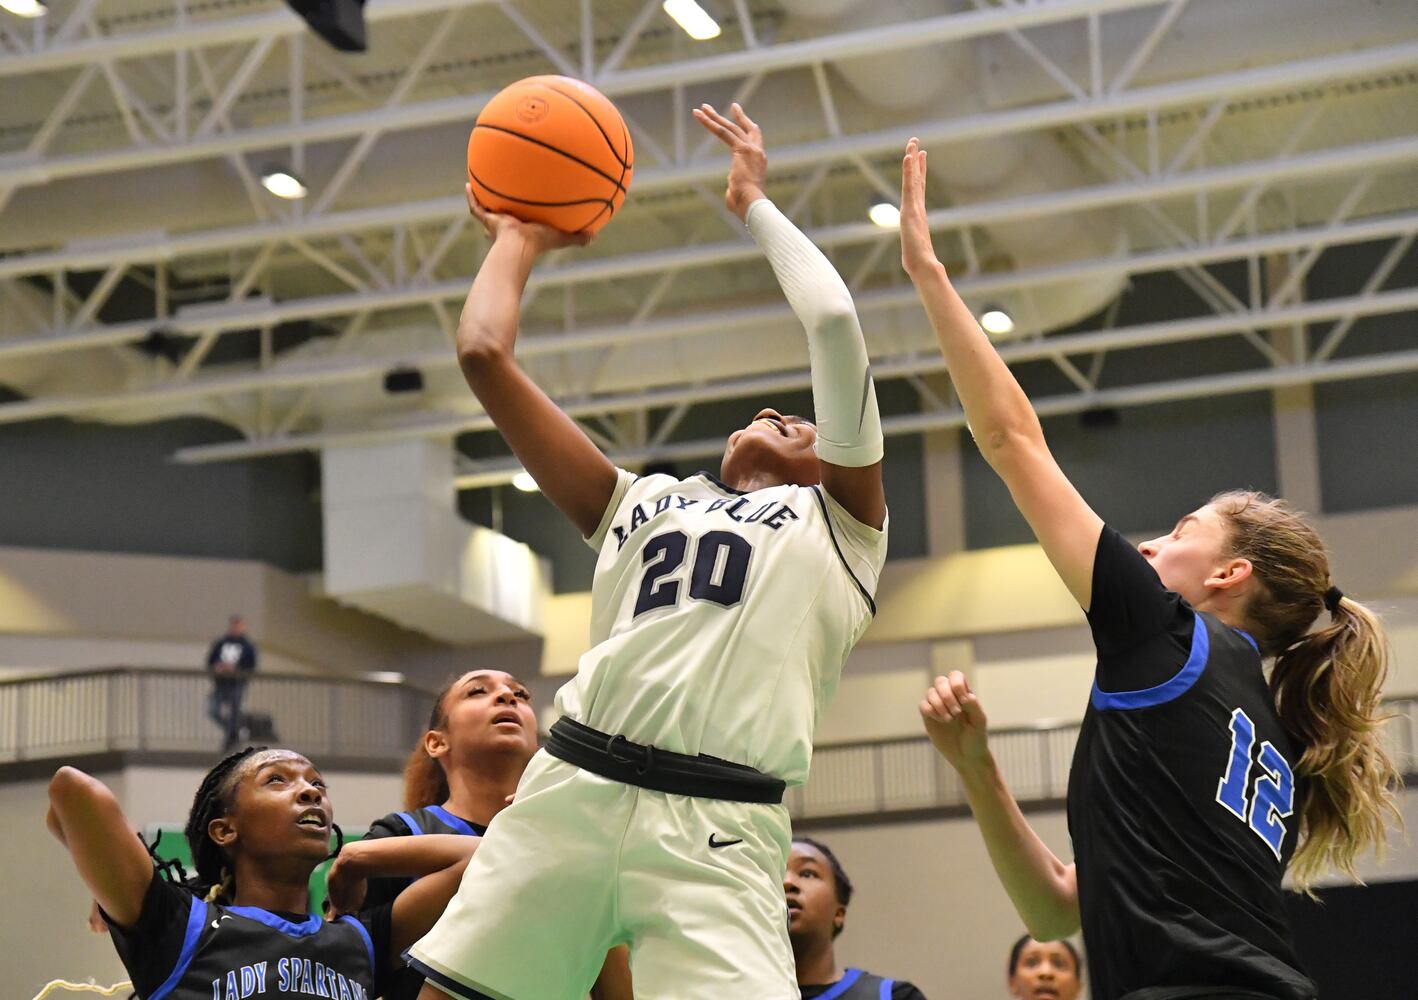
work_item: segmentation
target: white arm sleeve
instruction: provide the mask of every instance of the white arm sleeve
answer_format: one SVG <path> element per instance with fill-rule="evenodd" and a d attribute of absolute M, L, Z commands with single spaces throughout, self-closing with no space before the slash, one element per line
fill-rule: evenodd
<path fill-rule="evenodd" d="M 844 467 L 865 467 L 882 460 L 883 442 L 879 413 L 864 340 L 849 290 L 827 258 L 771 201 L 761 198 L 750 205 L 746 214 L 747 226 L 767 258 L 788 301 L 808 335 L 815 416 L 818 430 L 817 451 L 822 460 Z"/>

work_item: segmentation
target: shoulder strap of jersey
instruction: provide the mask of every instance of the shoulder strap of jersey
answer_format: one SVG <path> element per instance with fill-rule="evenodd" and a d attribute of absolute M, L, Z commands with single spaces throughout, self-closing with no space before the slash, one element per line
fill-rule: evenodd
<path fill-rule="evenodd" d="M 849 968 L 841 979 L 828 990 L 820 995 L 816 1000 L 836 1000 L 853 987 L 863 974 L 863 969 Z"/>
<path fill-rule="evenodd" d="M 880 983 L 879 994 L 879 1000 L 891 1000 L 892 992 L 895 982 L 893 979 L 882 979 Z"/>
<path fill-rule="evenodd" d="M 407 827 L 412 835 L 420 835 L 424 832 L 419 825 L 415 818 L 409 812 L 398 812 L 393 814 L 400 818 Z"/>
<path fill-rule="evenodd" d="M 830 512 L 828 508 L 820 486 L 812 486 L 810 488 L 818 504 L 825 522 L 834 549 L 843 567 L 866 602 L 872 617 L 876 615 L 876 606 L 872 596 L 857 577 L 848 562 L 837 539 Z"/>
<path fill-rule="evenodd" d="M 358 931 L 368 953 L 371 965 L 371 973 L 378 968 L 378 964 L 372 939 L 366 927 L 355 916 L 347 914 L 340 917 L 338 921 L 348 923 Z"/>
<path fill-rule="evenodd" d="M 173 991 L 191 963 L 196 952 L 201 933 L 206 923 L 208 908 L 206 902 L 194 895 L 189 910 L 183 942 L 178 959 L 169 977 L 149 996 L 147 1000 L 163 1000 Z"/>
<path fill-rule="evenodd" d="M 1201 613 L 1194 611 L 1194 625 L 1189 655 L 1183 666 L 1169 680 L 1149 688 L 1116 692 L 1105 692 L 1100 689 L 1095 678 L 1091 695 L 1091 705 L 1097 710 L 1131 710 L 1154 707 L 1179 698 L 1189 690 L 1203 674 L 1210 654 L 1210 639 L 1207 624 Z"/>
<path fill-rule="evenodd" d="M 433 815 L 462 835 L 477 836 L 477 831 L 469 822 L 449 812 L 441 806 L 435 805 L 425 806 L 425 811 Z"/>

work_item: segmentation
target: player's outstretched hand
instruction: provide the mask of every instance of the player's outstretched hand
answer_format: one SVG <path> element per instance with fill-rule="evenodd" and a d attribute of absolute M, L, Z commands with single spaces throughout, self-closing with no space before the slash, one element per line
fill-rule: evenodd
<path fill-rule="evenodd" d="M 359 842 L 346 843 L 334 860 L 327 874 L 326 883 L 328 897 L 327 904 L 335 916 L 357 912 L 364 901 L 367 891 L 367 880 L 363 875 L 357 874 Z"/>
<path fill-rule="evenodd" d="M 708 103 L 692 110 L 694 117 L 705 129 L 718 138 L 729 148 L 732 156 L 727 185 L 726 206 L 741 220 L 745 219 L 748 207 L 753 201 L 765 197 L 767 159 L 761 129 L 747 115 L 736 101 L 730 105 L 732 119 L 721 114 Z"/>
<path fill-rule="evenodd" d="M 902 166 L 902 189 L 900 215 L 900 232 L 902 263 L 903 269 L 909 274 L 936 266 L 939 262 L 934 250 L 929 229 L 925 204 L 925 189 L 927 169 L 927 152 L 919 147 L 919 140 L 913 136 L 907 144 Z"/>
<path fill-rule="evenodd" d="M 594 240 L 594 233 L 567 233 L 542 223 L 526 222 L 507 214 L 494 212 L 481 205 L 476 199 L 470 183 L 465 185 L 465 193 L 471 214 L 481 223 L 487 236 L 494 241 L 503 233 L 515 231 L 524 238 L 536 253 L 571 246 L 585 246 Z"/>
<path fill-rule="evenodd" d="M 946 676 L 938 677 L 927 691 L 919 706 L 927 734 L 938 751 L 957 770 L 964 770 L 988 760 L 988 721 L 976 695 L 972 692 L 963 674 L 957 670 Z"/>

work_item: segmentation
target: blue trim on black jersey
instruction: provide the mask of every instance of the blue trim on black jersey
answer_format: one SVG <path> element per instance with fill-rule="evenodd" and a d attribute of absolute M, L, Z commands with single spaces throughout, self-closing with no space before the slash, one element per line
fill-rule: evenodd
<path fill-rule="evenodd" d="M 891 1000 L 892 991 L 895 981 L 891 979 L 883 979 L 880 984 L 879 995 L 879 1000 Z"/>
<path fill-rule="evenodd" d="M 468 836 L 480 836 L 471 823 L 449 812 L 441 806 L 435 805 L 428 805 L 425 809 L 462 834 Z"/>
<path fill-rule="evenodd" d="M 841 979 L 828 990 L 820 995 L 816 1000 L 835 1000 L 852 987 L 863 974 L 863 970 L 855 968 L 849 968 Z"/>
<path fill-rule="evenodd" d="M 409 968 L 415 971 L 450 995 L 468 1000 L 488 1000 L 487 996 L 476 989 L 459 982 L 422 962 L 407 952 L 402 957 Z"/>
<path fill-rule="evenodd" d="M 701 470 L 694 474 L 709 481 L 709 483 L 720 490 L 736 496 L 742 496 L 747 495 L 747 491 L 742 491 L 734 488 L 724 483 L 717 477 L 708 471 Z"/>
<path fill-rule="evenodd" d="M 829 532 L 829 537 L 842 565 L 865 600 L 873 617 L 877 611 L 875 603 L 871 595 L 856 576 L 848 562 L 836 538 L 830 513 L 819 486 L 812 486 L 811 489 L 819 505 Z"/>
<path fill-rule="evenodd" d="M 147 1000 L 162 1000 L 171 993 L 187 970 L 195 954 L 200 936 L 206 922 L 208 907 L 204 901 L 194 896 L 190 907 L 182 945 L 178 959 L 169 977 L 149 996 Z"/>
<path fill-rule="evenodd" d="M 318 932 L 325 922 L 320 914 L 312 914 L 304 921 L 297 924 L 260 907 L 250 906 L 225 906 L 227 912 L 254 920 L 282 933 L 295 937 L 307 937 Z"/>
<path fill-rule="evenodd" d="M 1249 643 L 1259 655 L 1260 652 L 1258 644 L 1254 637 L 1244 630 L 1235 628 L 1232 629 L 1235 632 Z"/>
<path fill-rule="evenodd" d="M 423 831 L 415 819 L 410 813 L 404 812 L 398 812 L 393 814 L 400 818 L 409 829 L 411 835 L 421 835 Z"/>
<path fill-rule="evenodd" d="M 1182 668 L 1169 680 L 1150 688 L 1120 692 L 1105 692 L 1100 689 L 1095 678 L 1090 699 L 1093 707 L 1100 710 L 1128 710 L 1152 707 L 1174 700 L 1187 692 L 1204 671 L 1209 655 L 1209 636 L 1206 625 L 1200 614 L 1194 611 L 1194 628 L 1189 656 Z"/>
<path fill-rule="evenodd" d="M 371 964 L 371 976 L 373 976 L 379 964 L 376 958 L 374 946 L 370 935 L 366 927 L 353 915 L 346 914 L 340 917 L 340 921 L 347 922 L 357 930 L 363 940 L 369 955 Z"/>

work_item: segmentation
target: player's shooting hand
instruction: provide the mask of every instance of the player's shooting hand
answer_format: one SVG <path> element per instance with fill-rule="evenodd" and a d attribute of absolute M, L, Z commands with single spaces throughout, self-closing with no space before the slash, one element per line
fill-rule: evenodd
<path fill-rule="evenodd" d="M 927 168 L 926 151 L 920 148 L 918 138 L 912 137 L 907 144 L 902 166 L 902 188 L 900 212 L 900 231 L 902 266 L 906 272 L 914 277 L 916 273 L 938 265 L 939 261 L 934 250 L 929 229 L 925 204 L 925 191 Z"/>
<path fill-rule="evenodd" d="M 591 233 L 566 233 L 543 223 L 527 222 L 508 214 L 494 212 L 481 205 L 476 199 L 470 183 L 465 185 L 465 193 L 471 214 L 481 223 L 487 236 L 494 241 L 505 234 L 515 234 L 522 239 L 538 254 L 554 249 L 572 246 L 585 246 L 595 238 Z"/>
<path fill-rule="evenodd" d="M 765 196 L 767 161 L 761 129 L 747 115 L 737 102 L 730 105 L 732 119 L 721 114 L 707 103 L 693 110 L 694 117 L 705 129 L 718 138 L 730 149 L 732 156 L 727 185 L 726 206 L 743 221 L 750 203 Z"/>
<path fill-rule="evenodd" d="M 328 903 L 334 914 L 339 915 L 357 912 L 364 901 L 367 890 L 367 878 L 359 871 L 359 842 L 345 844 L 328 871 L 326 881 Z"/>
<path fill-rule="evenodd" d="M 938 677 L 926 693 L 919 706 L 927 734 L 938 751 L 958 772 L 986 762 L 989 756 L 987 737 L 988 723 L 985 713 L 961 672 L 955 671 L 944 677 Z"/>

